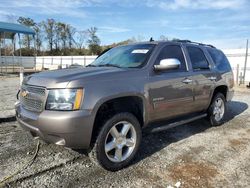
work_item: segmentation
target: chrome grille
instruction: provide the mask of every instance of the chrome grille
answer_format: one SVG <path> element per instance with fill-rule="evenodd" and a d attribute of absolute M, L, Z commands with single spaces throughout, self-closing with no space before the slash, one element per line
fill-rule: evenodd
<path fill-rule="evenodd" d="M 21 88 L 20 95 L 20 100 L 21 104 L 23 107 L 24 108 L 31 111 L 40 112 L 43 110 L 46 97 L 46 89 L 41 87 L 27 85 L 23 85 Z"/>
<path fill-rule="evenodd" d="M 32 93 L 38 94 L 42 96 L 45 96 L 45 89 L 43 88 L 30 87 L 26 87 L 26 91 L 27 90 Z M 25 90 L 25 87 L 24 88 Z"/>

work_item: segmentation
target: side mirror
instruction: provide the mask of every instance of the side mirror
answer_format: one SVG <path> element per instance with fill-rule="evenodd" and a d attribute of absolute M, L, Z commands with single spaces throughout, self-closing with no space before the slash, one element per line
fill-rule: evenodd
<path fill-rule="evenodd" d="M 168 59 L 164 59 L 160 61 L 159 65 L 154 65 L 154 69 L 157 71 L 161 71 L 168 70 L 178 69 L 179 68 L 181 64 L 179 60 L 174 58 L 170 58 Z"/>

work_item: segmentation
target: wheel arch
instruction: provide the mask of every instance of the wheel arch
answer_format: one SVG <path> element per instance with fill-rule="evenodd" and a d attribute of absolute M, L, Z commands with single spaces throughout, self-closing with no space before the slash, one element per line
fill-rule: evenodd
<path fill-rule="evenodd" d="M 133 114 L 138 120 L 142 128 L 144 125 L 146 121 L 147 123 L 147 118 L 146 101 L 145 97 L 139 93 L 130 93 L 128 94 L 122 94 L 110 96 L 104 99 L 100 99 L 96 104 L 93 111 L 94 113 L 95 118 L 92 132 L 91 141 L 93 143 L 98 135 L 99 132 L 102 126 L 99 125 L 102 123 L 101 121 L 105 121 L 105 119 L 109 118 L 109 115 L 111 115 L 116 112 L 129 112 Z"/>
<path fill-rule="evenodd" d="M 215 95 L 215 94 L 219 92 L 223 94 L 226 100 L 227 97 L 228 87 L 227 85 L 218 85 L 220 86 L 216 86 L 213 92 L 212 99 Z"/>
<path fill-rule="evenodd" d="M 219 85 L 215 87 L 211 95 L 209 104 L 208 108 L 207 106 L 208 109 L 211 104 L 215 95 L 218 93 L 222 93 L 224 95 L 225 99 L 227 99 L 227 95 L 228 89 L 229 89 L 227 85 Z"/>

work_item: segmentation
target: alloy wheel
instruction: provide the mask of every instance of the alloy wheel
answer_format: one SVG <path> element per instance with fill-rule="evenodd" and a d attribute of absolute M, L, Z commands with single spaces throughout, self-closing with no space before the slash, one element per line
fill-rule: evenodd
<path fill-rule="evenodd" d="M 223 118 L 225 111 L 225 106 L 224 101 L 220 98 L 218 98 L 215 100 L 213 112 L 214 117 L 217 122 L 221 120 Z"/>
<path fill-rule="evenodd" d="M 126 121 L 120 121 L 113 126 L 108 133 L 105 140 L 105 153 L 109 160 L 113 162 L 121 162 L 129 158 L 133 151 L 135 147 L 137 139 L 136 132 L 134 127 L 130 122 Z"/>

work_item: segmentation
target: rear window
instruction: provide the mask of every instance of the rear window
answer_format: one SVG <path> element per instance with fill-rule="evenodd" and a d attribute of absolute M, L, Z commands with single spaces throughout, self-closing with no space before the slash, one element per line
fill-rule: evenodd
<path fill-rule="evenodd" d="M 200 48 L 188 46 L 187 49 L 192 65 L 193 69 L 194 70 L 196 71 L 209 69 L 209 64 L 203 52 Z"/>
<path fill-rule="evenodd" d="M 214 62 L 217 69 L 218 70 L 221 72 L 226 72 L 231 71 L 231 68 L 228 60 L 224 54 L 224 53 L 216 49 L 213 49 L 209 48 L 207 49 Z"/>

